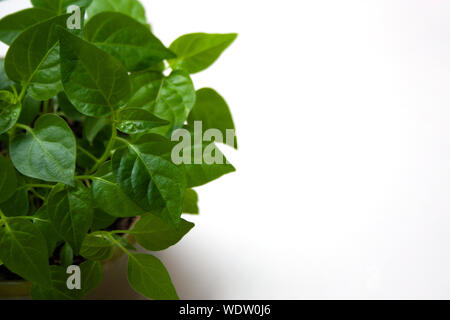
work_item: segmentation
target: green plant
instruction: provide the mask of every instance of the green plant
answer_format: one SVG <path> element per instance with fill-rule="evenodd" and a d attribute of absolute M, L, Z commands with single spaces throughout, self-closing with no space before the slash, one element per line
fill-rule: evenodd
<path fill-rule="evenodd" d="M 197 195 L 193 189 L 235 170 L 231 164 L 201 163 L 194 161 L 177 165 L 170 159 L 175 143 L 169 137 L 180 127 L 192 132 L 194 121 L 202 121 L 207 128 L 217 128 L 220 132 L 235 128 L 228 107 L 218 93 L 208 88 L 195 91 L 190 75 L 208 68 L 236 38 L 236 34 L 191 34 L 180 37 L 167 49 L 153 34 L 145 19 L 145 12 L 138 0 L 31 0 L 34 7 L 14 13 L 0 20 L 0 40 L 10 46 L 5 59 L 0 61 L 0 197 L 0 265 L 32 283 L 31 295 L 36 299 L 80 299 L 102 281 L 102 261 L 109 259 L 117 247 L 128 255 L 128 278 L 132 287 L 141 294 L 154 299 L 177 299 L 177 293 L 163 264 L 153 255 L 139 253 L 124 234 L 132 235 L 140 246 L 151 251 L 163 250 L 176 243 L 195 225 L 181 218 L 182 213 L 198 214 Z M 79 263 L 81 271 L 81 290 L 68 290 L 66 266 Z M 64 13 L 70 4 L 81 7 L 81 29 L 68 29 L 68 21 L 75 16 Z M 137 223 L 131 228 L 116 228 L 118 223 L 138 217 Z M 213 141 L 206 144 L 217 155 L 221 155 Z M 190 149 L 204 148 L 205 142 L 194 142 Z M 83 17 L 86 9 L 89 18 L 85 23 Z"/>

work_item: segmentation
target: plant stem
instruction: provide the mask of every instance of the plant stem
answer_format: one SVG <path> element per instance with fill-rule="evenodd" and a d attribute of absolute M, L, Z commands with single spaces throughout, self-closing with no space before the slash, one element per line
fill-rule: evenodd
<path fill-rule="evenodd" d="M 43 112 L 44 114 L 49 112 L 49 100 L 45 100 L 44 102 L 43 100 Z"/>
<path fill-rule="evenodd" d="M 100 160 L 91 153 L 82 147 L 78 145 L 77 144 L 77 148 L 82 152 L 88 156 L 88 157 L 92 159 L 97 163 Z"/>
<path fill-rule="evenodd" d="M 50 189 L 54 187 L 53 185 L 45 184 L 27 184 L 23 187 L 30 188 L 50 188 Z"/>
<path fill-rule="evenodd" d="M 133 233 L 129 230 L 112 230 L 114 231 L 109 231 L 109 233 L 114 234 L 129 234 Z"/>
<path fill-rule="evenodd" d="M 81 175 L 79 176 L 75 176 L 75 180 L 94 180 L 92 179 L 96 178 L 91 175 Z"/>
<path fill-rule="evenodd" d="M 22 88 L 21 92 L 18 98 L 18 101 L 21 102 L 24 98 L 29 85 L 29 82 L 28 82 L 24 84 Z"/>
<path fill-rule="evenodd" d="M 0 210 L 0 222 L 5 225 L 6 228 L 9 233 L 10 229 L 10 228 L 7 222 L 7 218 L 1 209 Z"/>
<path fill-rule="evenodd" d="M 31 216 L 17 216 L 13 217 L 9 217 L 9 219 L 22 219 L 36 221 L 45 222 L 49 222 L 51 221 L 47 220 Z"/>
<path fill-rule="evenodd" d="M 44 197 L 38 193 L 32 188 L 30 188 L 29 191 L 31 191 L 35 196 L 39 198 L 43 201 L 45 202 L 46 201 L 45 197 Z"/>
<path fill-rule="evenodd" d="M 109 158 L 114 145 L 117 136 L 116 125 L 116 119 L 115 112 L 112 112 L 112 123 L 111 121 L 112 131 L 111 136 L 105 151 L 102 156 L 98 159 L 96 163 L 90 171 L 89 173 L 91 173 L 95 172 L 102 163 Z"/>
<path fill-rule="evenodd" d="M 32 130 L 29 126 L 18 123 L 17 122 L 15 126 L 18 128 L 23 129 L 29 132 L 33 131 Z"/>
<path fill-rule="evenodd" d="M 117 246 L 127 254 L 128 256 L 133 257 L 133 254 L 127 249 L 119 242 L 114 238 L 111 232 L 107 232 L 107 237 Z"/>
<path fill-rule="evenodd" d="M 123 144 L 129 145 L 130 143 L 129 141 L 120 137 L 117 137 L 116 135 L 115 139 L 120 142 L 125 143 Z"/>

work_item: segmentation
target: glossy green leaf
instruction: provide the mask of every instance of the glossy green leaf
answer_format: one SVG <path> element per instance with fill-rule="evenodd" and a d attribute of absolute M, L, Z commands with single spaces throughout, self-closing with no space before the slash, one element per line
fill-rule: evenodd
<path fill-rule="evenodd" d="M 127 108 L 119 111 L 118 114 L 118 120 L 117 129 L 125 133 L 129 134 L 148 133 L 151 129 L 164 126 L 170 123 L 165 120 L 161 119 L 157 117 L 151 113 L 143 109 L 133 108 Z"/>
<path fill-rule="evenodd" d="M 96 231 L 99 230 L 104 229 L 112 225 L 117 219 L 117 217 L 115 217 L 98 208 L 94 208 L 94 215 L 93 222 L 91 228 L 92 231 Z"/>
<path fill-rule="evenodd" d="M 121 246 L 130 251 L 137 251 L 136 247 L 125 237 L 127 236 L 116 235 L 118 234 L 114 234 L 112 235 L 115 240 L 117 246 L 117 242 Z"/>
<path fill-rule="evenodd" d="M 42 205 L 33 216 L 39 219 L 34 222 L 35 226 L 40 230 L 43 235 L 45 235 L 45 239 L 47 244 L 48 252 L 48 258 L 52 255 L 59 242 L 63 241 L 62 237 L 58 234 L 50 221 L 48 214 L 48 210 L 47 205 Z"/>
<path fill-rule="evenodd" d="M 11 218 L 0 227 L 0 258 L 8 269 L 19 275 L 25 279 L 31 281 L 44 285 L 49 285 L 50 281 L 50 274 L 47 256 L 47 247 L 45 239 L 39 230 L 31 221 L 23 219 L 17 219 Z"/>
<path fill-rule="evenodd" d="M 83 130 L 83 134 L 87 141 L 92 145 L 94 140 L 101 130 L 103 129 L 110 124 L 110 120 L 106 118 L 87 118 L 84 122 Z"/>
<path fill-rule="evenodd" d="M 31 288 L 31 295 L 34 300 L 77 300 L 77 290 L 68 290 L 66 282 L 69 276 L 66 272 L 66 268 L 59 266 L 54 265 L 50 267 L 51 273 L 51 282 L 50 286 L 42 286 L 37 284 L 33 284 Z"/>
<path fill-rule="evenodd" d="M 186 189 L 185 194 L 183 205 L 183 213 L 192 214 L 199 214 L 198 199 L 198 195 L 196 191 L 192 189 Z"/>
<path fill-rule="evenodd" d="M 31 26 L 48 19 L 52 18 L 55 14 L 46 10 L 38 8 L 28 8 L 3 17 L 0 21 L 0 41 L 4 42 L 5 44 L 10 45 L 18 35 Z"/>
<path fill-rule="evenodd" d="M 78 254 L 84 239 L 88 231 L 91 227 L 93 218 L 92 200 L 91 191 L 79 182 L 75 188 L 65 188 L 61 185 L 54 188 L 49 196 L 48 203 L 48 211 L 49 217 L 57 233 L 67 242 L 71 245 L 75 254 Z"/>
<path fill-rule="evenodd" d="M 142 295 L 155 300 L 175 300 L 179 299 L 168 273 L 166 269 L 159 259 L 151 255 L 143 254 L 134 254 L 129 256 L 128 269 L 128 280 L 132 288 Z"/>
<path fill-rule="evenodd" d="M 87 10 L 89 18 L 91 18 L 100 13 L 105 11 L 112 12 L 119 12 L 127 15 L 144 24 L 146 23 L 146 19 L 145 10 L 141 3 L 137 0 L 93 0 L 91 5 Z"/>
<path fill-rule="evenodd" d="M 27 95 L 26 95 L 24 99 L 22 104 L 22 108 L 19 119 L 18 118 L 18 123 L 29 125 L 34 121 L 38 114 L 40 110 L 41 104 L 41 102 L 34 99 Z"/>
<path fill-rule="evenodd" d="M 34 283 L 31 287 L 31 297 L 35 300 L 75 300 L 78 298 L 76 296 L 77 290 L 69 290 L 67 287 L 67 279 L 69 276 L 66 272 L 66 268 L 59 266 L 50 266 L 51 278 L 51 282 L 50 286 L 42 286 Z"/>
<path fill-rule="evenodd" d="M 16 102 L 16 98 L 14 94 L 10 91 L 4 90 L 0 90 L 0 107 L 4 107 L 8 105 L 13 104 Z"/>
<path fill-rule="evenodd" d="M 10 217 L 19 216 L 25 216 L 29 213 L 29 208 L 28 191 L 25 185 L 24 179 L 20 176 L 18 176 L 17 181 L 17 186 L 13 195 L 6 201 L 0 204 L 0 208 L 6 216 Z M 15 190 L 13 186 L 8 185 L 8 188 Z M 0 189 L 0 194 L 4 193 L 1 190 L 3 188 Z M 0 172 L 0 176 L 2 175 Z"/>
<path fill-rule="evenodd" d="M 12 128 L 18 120 L 20 116 L 21 109 L 21 105 L 22 104 L 19 103 L 15 104 L 11 104 L 7 106 L 3 107 L 0 106 L 0 134 L 2 134 L 6 132 Z"/>
<path fill-rule="evenodd" d="M 226 174 L 236 171 L 233 165 L 229 164 L 224 156 L 219 149 L 216 144 L 212 143 L 204 143 L 201 145 L 194 145 L 186 150 L 190 150 L 192 155 L 195 155 L 197 149 L 201 150 L 201 152 L 205 152 L 207 148 L 213 149 L 212 154 L 222 161 L 218 163 L 208 163 L 203 159 L 202 164 L 196 164 L 193 162 L 184 165 L 187 183 L 187 186 L 191 188 L 203 185 L 217 179 Z"/>
<path fill-rule="evenodd" d="M 29 85 L 28 92 L 29 95 L 36 100 L 41 101 L 51 99 L 64 89 L 61 82 L 60 65 L 60 60 L 59 45 L 56 45 L 49 53 L 47 57 L 43 62 L 40 67 L 35 74 L 32 81 Z"/>
<path fill-rule="evenodd" d="M 141 217 L 134 227 L 131 231 L 131 234 L 135 236 L 137 242 L 147 250 L 154 251 L 164 250 L 180 241 L 194 226 L 194 224 L 183 219 L 180 220 L 180 224 L 176 227 L 153 215 L 146 215 Z"/>
<path fill-rule="evenodd" d="M 103 12 L 90 19 L 85 28 L 85 35 L 86 39 L 115 57 L 122 62 L 129 72 L 133 72 L 146 69 L 166 59 L 172 59 L 176 56 L 162 44 L 160 40 L 151 33 L 150 29 L 132 18 L 122 13 L 116 12 Z"/>
<path fill-rule="evenodd" d="M 15 84 L 14 83 L 14 82 L 9 79 L 5 71 L 4 66 L 4 59 L 0 59 L 0 90 L 9 89 L 11 85 Z"/>
<path fill-rule="evenodd" d="M 187 185 L 190 188 L 203 185 L 216 179 L 228 173 L 234 172 L 235 168 L 231 165 L 223 154 L 214 142 L 201 141 L 196 141 L 194 132 L 192 133 L 185 129 L 179 129 L 173 133 L 172 138 L 173 141 L 180 141 L 172 150 L 172 161 L 177 164 L 183 163 L 186 175 Z"/>
<path fill-rule="evenodd" d="M 100 285 L 103 279 L 103 270 L 101 265 L 99 262 L 95 261 L 88 260 L 80 264 L 81 274 L 82 274 L 81 285 L 81 294 L 84 296 L 92 291 Z"/>
<path fill-rule="evenodd" d="M 9 91 L 1 90 L 0 93 L 0 135 L 6 132 L 12 128 L 18 120 L 20 116 L 21 108 L 21 104 L 16 101 L 14 94 Z"/>
<path fill-rule="evenodd" d="M 58 99 L 58 106 L 61 110 L 64 115 L 69 118 L 76 121 L 82 121 L 85 117 L 84 115 L 79 112 L 78 111 L 72 104 L 68 99 L 65 93 L 64 92 L 60 92 L 57 97 Z"/>
<path fill-rule="evenodd" d="M 61 262 L 62 265 L 66 267 L 72 265 L 73 263 L 74 253 L 73 255 L 73 250 L 70 245 L 66 242 L 60 250 L 59 255 Z"/>
<path fill-rule="evenodd" d="M 15 170 L 10 160 L 4 156 L 0 155 L 0 204 L 6 201 L 12 197 L 16 191 L 17 185 L 17 178 Z"/>
<path fill-rule="evenodd" d="M 134 144 L 128 143 L 126 147 L 120 149 L 115 152 L 112 159 L 112 167 L 115 178 L 122 190 L 143 209 L 175 224 L 179 222 L 182 209 L 184 194 L 186 186 L 186 181 L 182 169 L 173 164 L 167 157 L 170 156 L 171 144 L 162 142 L 142 139 L 138 144 Z"/>
<path fill-rule="evenodd" d="M 103 277 L 103 271 L 100 263 L 93 261 L 86 261 L 80 264 L 81 282 L 81 290 L 76 289 L 70 290 L 67 286 L 67 281 L 70 275 L 67 272 L 65 267 L 61 266 L 51 266 L 51 285 L 47 287 L 32 283 L 31 291 L 31 295 L 34 300 L 78 300 L 84 297 L 88 293 L 98 286 L 101 282 Z"/>
<path fill-rule="evenodd" d="M 93 177 L 92 190 L 93 197 L 95 204 L 107 213 L 115 217 L 132 217 L 140 215 L 145 211 L 132 201 L 122 190 L 116 182 L 112 172 L 108 170 L 105 172 L 100 172 Z"/>
<path fill-rule="evenodd" d="M 65 26 L 67 15 L 56 17 L 34 25 L 23 32 L 17 37 L 11 45 L 6 55 L 5 62 L 5 70 L 8 76 L 11 80 L 31 86 L 30 91 L 31 96 L 37 100 L 47 99 L 55 95 L 61 90 L 59 64 L 58 43 L 57 26 Z"/>
<path fill-rule="evenodd" d="M 86 236 L 83 242 L 80 253 L 84 258 L 97 261 L 103 261 L 109 259 L 112 255 L 114 251 L 114 245 L 108 237 L 102 232 L 95 232 Z"/>
<path fill-rule="evenodd" d="M 162 76 L 157 73 L 152 72 L 140 74 L 133 77 L 133 95 L 128 104 L 128 108 L 142 108 L 152 113 L 158 117 L 170 122 L 172 126 L 162 127 L 166 129 L 157 132 L 167 133 L 172 128 L 179 128 L 184 124 L 195 103 L 195 90 L 191 78 L 184 72 L 178 71 L 174 71 L 167 77 Z"/>
<path fill-rule="evenodd" d="M 60 14 L 66 13 L 66 9 L 71 5 L 75 5 L 81 8 L 86 8 L 91 4 L 92 0 L 31 0 L 32 3 L 34 7 L 43 8 L 53 12 L 62 15 Z"/>
<path fill-rule="evenodd" d="M 182 69 L 192 74 L 199 72 L 207 68 L 215 62 L 226 48 L 237 38 L 237 34 L 233 33 L 227 34 L 192 33 L 181 36 L 172 43 L 169 48 L 171 50 L 178 56 L 169 62 L 173 69 Z"/>
<path fill-rule="evenodd" d="M 61 57 L 61 72 L 64 89 L 67 96 L 70 101 L 78 111 L 86 115 L 96 117 L 106 116 L 127 102 L 130 94 L 130 80 L 127 72 L 120 62 L 102 50 L 76 36 L 66 31 L 60 31 Z"/>
<path fill-rule="evenodd" d="M 29 130 L 26 134 L 20 133 L 14 137 L 10 146 L 10 155 L 13 162 L 18 171 L 27 176 L 51 182 L 61 182 L 72 186 L 74 182 L 75 160 L 76 156 L 76 142 L 72 131 L 63 119 L 53 114 L 45 114 L 36 120 L 34 128 Z"/>
<path fill-rule="evenodd" d="M 196 121 L 201 121 L 203 130 L 205 131 L 209 129 L 217 129 L 222 133 L 225 144 L 226 143 L 232 147 L 237 149 L 237 144 L 236 137 L 231 141 L 226 141 L 227 135 L 227 130 L 235 130 L 235 126 L 228 106 L 224 99 L 214 90 L 210 88 L 202 88 L 196 92 L 196 102 L 194 107 L 188 117 L 188 121 L 191 125 Z"/>

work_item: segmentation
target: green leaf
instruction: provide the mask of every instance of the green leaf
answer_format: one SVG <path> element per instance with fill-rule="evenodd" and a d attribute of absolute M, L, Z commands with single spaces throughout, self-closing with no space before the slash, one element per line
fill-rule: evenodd
<path fill-rule="evenodd" d="M 61 184 L 53 189 L 48 198 L 48 211 L 49 217 L 57 233 L 67 242 L 71 245 L 75 254 L 78 254 L 84 239 L 88 231 L 91 227 L 93 218 L 92 199 L 91 192 L 82 183 L 78 183 L 76 188 L 64 188 Z"/>
<path fill-rule="evenodd" d="M 51 266 L 51 285 L 46 287 L 33 283 L 31 290 L 31 295 L 34 300 L 79 300 L 95 288 L 102 282 L 103 274 L 101 264 L 95 261 L 86 261 L 80 264 L 81 282 L 81 290 L 76 289 L 70 290 L 67 286 L 67 281 L 70 275 L 66 273 L 66 268 L 61 266 Z"/>
<path fill-rule="evenodd" d="M 2 134 L 6 132 L 12 128 L 18 120 L 20 115 L 21 109 L 21 105 L 22 104 L 19 103 L 15 104 L 11 104 L 5 107 L 0 107 L 0 134 Z"/>
<path fill-rule="evenodd" d="M 64 92 L 60 92 L 57 97 L 58 97 L 58 105 L 64 115 L 69 118 L 76 121 L 82 121 L 85 117 L 85 116 L 76 110 L 76 109 L 71 103 Z"/>
<path fill-rule="evenodd" d="M 93 177 L 92 190 L 93 197 L 95 204 L 107 213 L 115 217 L 132 217 L 144 214 L 144 210 L 132 201 L 122 190 L 116 182 L 110 169 L 105 172 L 99 172 Z"/>
<path fill-rule="evenodd" d="M 60 256 L 61 264 L 66 267 L 72 265 L 74 256 L 73 251 L 69 244 L 66 242 L 60 250 Z"/>
<path fill-rule="evenodd" d="M 47 248 L 45 239 L 35 225 L 28 220 L 9 218 L 7 222 L 0 228 L 0 258 L 8 269 L 27 280 L 41 284 L 45 286 L 50 284 L 50 274 L 47 256 Z"/>
<path fill-rule="evenodd" d="M 17 181 L 17 187 L 13 195 L 6 201 L 0 204 L 0 208 L 6 216 L 10 217 L 19 216 L 25 216 L 28 214 L 29 210 L 28 191 L 25 185 L 24 179 L 20 176 L 18 176 Z M 14 187 L 8 185 L 8 187 L 14 190 Z M 1 187 L 0 189 L 0 194 L 2 194 Z M 0 177 L 2 174 L 0 172 Z"/>
<path fill-rule="evenodd" d="M 9 79 L 5 71 L 4 66 L 4 59 L 0 59 L 0 90 L 9 89 L 11 85 L 15 84 L 14 83 L 14 82 Z"/>
<path fill-rule="evenodd" d="M 142 108 L 152 113 L 158 117 L 170 122 L 172 126 L 163 127 L 157 132 L 166 133 L 172 128 L 180 128 L 185 122 L 195 103 L 195 90 L 191 78 L 184 72 L 178 71 L 174 71 L 167 78 L 154 72 L 143 73 L 133 77 L 133 83 L 134 93 L 128 104 L 127 108 Z"/>
<path fill-rule="evenodd" d="M 18 35 L 31 26 L 38 23 L 51 18 L 55 15 L 50 11 L 37 8 L 28 8 L 3 17 L 0 21 L 0 41 L 4 42 L 5 44 L 10 45 Z"/>
<path fill-rule="evenodd" d="M 109 259 L 112 255 L 114 251 L 114 245 L 108 237 L 104 232 L 95 232 L 86 236 L 84 240 L 81 248 L 80 253 L 84 258 L 97 261 L 103 261 Z"/>
<path fill-rule="evenodd" d="M 48 99 L 55 95 L 61 90 L 59 66 L 59 50 L 57 42 L 58 38 L 56 30 L 56 26 L 65 26 L 67 15 L 56 17 L 34 25 L 23 32 L 17 37 L 11 45 L 6 55 L 5 62 L 5 69 L 8 76 L 11 80 L 22 83 L 26 86 L 31 85 L 30 95 L 37 100 Z"/>
<path fill-rule="evenodd" d="M 192 74 L 205 70 L 215 62 L 226 48 L 237 38 L 237 34 L 233 33 L 227 34 L 192 33 L 181 36 L 172 43 L 168 49 L 172 50 L 178 57 L 168 62 L 173 69 L 183 69 Z"/>
<path fill-rule="evenodd" d="M 98 208 L 94 208 L 94 216 L 92 225 L 91 230 L 94 231 L 104 229 L 110 226 L 116 221 L 117 217 L 115 217 Z"/>
<path fill-rule="evenodd" d="M 195 155 L 197 149 L 201 150 L 205 153 L 206 148 L 213 149 L 212 154 L 223 162 L 215 163 L 208 163 L 203 160 L 201 164 L 196 164 L 193 162 L 184 165 L 187 183 L 187 187 L 191 187 L 189 188 L 200 186 L 208 183 L 219 178 L 224 175 L 230 173 L 237 171 L 231 164 L 227 163 L 227 159 L 225 157 L 214 143 L 204 143 L 201 145 L 194 145 L 186 149 L 185 152 L 190 150 L 192 155 Z"/>
<path fill-rule="evenodd" d="M 41 206 L 38 210 L 33 216 L 40 219 L 35 221 L 34 225 L 38 228 L 45 237 L 48 249 L 48 258 L 52 255 L 58 244 L 60 242 L 63 240 L 61 236 L 57 234 L 56 230 L 54 228 L 49 219 L 47 204 Z"/>
<path fill-rule="evenodd" d="M 82 276 L 81 281 L 81 292 L 83 296 L 84 296 L 96 288 L 100 285 L 103 279 L 103 271 L 102 267 L 100 263 L 96 261 L 91 261 L 89 260 L 81 263 L 80 267 Z"/>
<path fill-rule="evenodd" d="M 220 131 L 225 139 L 227 136 L 227 130 L 235 130 L 235 126 L 228 106 L 224 99 L 214 90 L 210 88 L 202 88 L 196 92 L 196 103 L 188 118 L 188 122 L 192 124 L 196 121 L 202 121 L 203 130 L 216 129 Z M 237 149 L 237 144 L 236 137 L 234 137 L 233 141 L 226 141 L 226 143 L 232 147 Z"/>
<path fill-rule="evenodd" d="M 152 251 L 158 251 L 166 249 L 180 241 L 194 226 L 194 224 L 183 219 L 181 219 L 178 227 L 175 227 L 171 224 L 169 224 L 160 218 L 153 215 L 145 215 L 140 218 L 130 233 L 135 236 L 137 242 L 146 249 Z"/>
<path fill-rule="evenodd" d="M 28 125 L 32 123 L 38 114 L 40 110 L 41 104 L 41 102 L 36 100 L 32 98 L 28 95 L 26 95 L 23 101 L 22 106 L 22 110 L 19 117 L 18 122 L 24 124 Z"/>
<path fill-rule="evenodd" d="M 59 45 L 56 45 L 49 53 L 47 57 L 43 62 L 33 78 L 29 86 L 28 90 L 28 94 L 34 99 L 39 101 L 48 100 L 52 98 L 56 95 L 63 90 L 61 81 L 60 66 L 60 60 Z"/>
<path fill-rule="evenodd" d="M 166 269 L 159 259 L 151 255 L 143 254 L 133 254 L 129 256 L 128 269 L 128 280 L 133 289 L 139 293 L 149 298 L 157 300 L 175 300 L 179 299 L 170 277 Z"/>
<path fill-rule="evenodd" d="M 228 173 L 234 172 L 235 168 L 231 165 L 214 142 L 201 141 L 197 141 L 195 133 L 193 134 L 185 129 L 179 129 L 173 133 L 172 140 L 182 139 L 172 150 L 172 161 L 177 164 L 183 163 L 186 175 L 187 185 L 190 188 L 203 185 L 216 179 Z"/>
<path fill-rule="evenodd" d="M 61 29 L 60 33 L 61 57 L 61 72 L 64 89 L 67 96 L 70 101 L 78 111 L 86 115 L 94 117 L 101 117 L 109 114 L 123 105 L 128 101 L 130 93 L 130 80 L 127 72 L 120 62 L 102 50 L 70 33 Z"/>
<path fill-rule="evenodd" d="M 35 123 L 34 129 L 29 129 L 26 134 L 19 134 L 14 137 L 10 146 L 10 155 L 13 162 L 18 171 L 27 176 L 38 179 L 51 182 L 61 182 L 70 185 L 74 184 L 75 161 L 76 155 L 76 142 L 72 131 L 63 119 L 53 114 L 45 114 L 37 119 Z"/>
<path fill-rule="evenodd" d="M 14 94 L 10 91 L 4 90 L 0 90 L 0 107 L 2 107 L 6 106 L 10 104 L 14 104 L 16 100 L 16 98 Z"/>
<path fill-rule="evenodd" d="M 162 44 L 160 40 L 151 33 L 150 29 L 132 18 L 122 13 L 116 12 L 103 12 L 90 19 L 85 28 L 85 35 L 86 39 L 115 57 L 122 62 L 129 72 L 133 72 L 146 69 L 166 59 L 171 59 L 177 57 Z"/>
<path fill-rule="evenodd" d="M 192 214 L 199 214 L 198 199 L 198 195 L 196 191 L 192 189 L 186 189 L 184 198 L 183 207 L 183 213 Z"/>
<path fill-rule="evenodd" d="M 100 131 L 110 124 L 110 120 L 106 118 L 87 118 L 84 122 L 83 130 L 83 134 L 87 141 L 92 145 L 94 140 Z"/>
<path fill-rule="evenodd" d="M 12 128 L 18 120 L 20 116 L 21 110 L 21 104 L 16 101 L 14 94 L 9 91 L 0 90 L 0 135 L 6 132 Z"/>
<path fill-rule="evenodd" d="M 66 272 L 66 268 L 59 266 L 54 265 L 50 267 L 51 275 L 51 284 L 48 286 L 43 286 L 33 283 L 31 289 L 31 295 L 34 300 L 77 300 L 77 290 L 69 290 L 66 283 L 69 276 Z"/>
<path fill-rule="evenodd" d="M 179 222 L 182 209 L 186 181 L 182 169 L 173 164 L 167 157 L 170 156 L 171 144 L 167 142 L 155 141 L 145 137 L 136 144 L 127 143 L 127 147 L 117 150 L 114 154 L 112 160 L 112 167 L 115 178 L 122 190 L 143 209 L 175 224 Z"/>
<path fill-rule="evenodd" d="M 11 198 L 14 194 L 16 190 L 17 186 L 17 178 L 15 170 L 10 160 L 1 155 L 0 156 L 0 203 L 4 202 Z"/>
<path fill-rule="evenodd" d="M 146 19 L 145 10 L 141 3 L 136 0 L 93 0 L 93 2 L 87 11 L 89 17 L 91 18 L 100 13 L 105 11 L 116 12 L 120 12 L 127 15 L 144 24 L 146 23 Z"/>
<path fill-rule="evenodd" d="M 118 120 L 117 129 L 125 133 L 129 134 L 148 133 L 151 129 L 163 126 L 169 124 L 169 122 L 165 120 L 161 119 L 157 117 L 151 113 L 143 109 L 133 108 L 127 108 L 119 111 L 118 114 Z"/>
<path fill-rule="evenodd" d="M 113 237 L 116 245 L 121 244 L 119 245 L 125 248 L 125 249 L 133 251 L 137 251 L 136 247 L 127 239 L 125 235 L 112 234 Z"/>
<path fill-rule="evenodd" d="M 71 5 L 76 5 L 80 7 L 81 8 L 86 8 L 91 4 L 92 0 L 31 0 L 32 3 L 34 7 L 37 7 L 46 9 L 54 12 L 58 14 L 61 14 L 66 13 L 66 9 Z"/>

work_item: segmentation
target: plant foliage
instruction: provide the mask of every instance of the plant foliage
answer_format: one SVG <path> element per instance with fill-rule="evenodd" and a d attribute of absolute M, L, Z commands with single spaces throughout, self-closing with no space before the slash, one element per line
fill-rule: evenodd
<path fill-rule="evenodd" d="M 192 188 L 209 182 L 235 170 L 231 164 L 208 164 L 202 163 L 176 164 L 170 159 L 174 143 L 170 139 L 173 132 L 181 127 L 191 131 L 194 121 L 203 121 L 205 129 L 217 128 L 223 134 L 234 126 L 226 101 L 210 87 L 196 91 L 190 75 L 208 68 L 236 38 L 236 34 L 211 34 L 199 33 L 184 35 L 167 47 L 153 34 L 147 22 L 144 7 L 136 0 L 30 0 L 33 7 L 9 15 L 0 20 L 0 40 L 10 47 L 0 63 L 0 266 L 32 283 L 31 295 L 35 299 L 81 299 L 102 282 L 102 262 L 108 260 L 117 249 L 128 255 L 128 278 L 131 286 L 139 293 L 153 299 L 177 299 L 178 295 L 162 262 L 153 255 L 137 252 L 130 239 L 149 251 L 163 250 L 177 243 L 195 226 L 181 217 L 183 213 L 198 214 L 198 195 Z M 69 290 L 66 285 L 66 267 L 73 263 L 79 265 L 82 272 L 82 290 Z M 73 5 L 79 6 L 83 15 L 80 29 L 69 29 L 67 22 L 72 14 L 65 11 Z M 136 222 L 128 229 L 116 228 L 117 222 L 132 218 Z M 192 149 L 206 147 L 214 142 L 196 144 Z"/>

